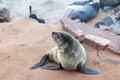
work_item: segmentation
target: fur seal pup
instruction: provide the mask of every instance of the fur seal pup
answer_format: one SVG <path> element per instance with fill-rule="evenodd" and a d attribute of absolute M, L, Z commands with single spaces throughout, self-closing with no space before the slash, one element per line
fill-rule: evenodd
<path fill-rule="evenodd" d="M 29 6 L 29 9 L 30 13 L 29 17 L 34 19 L 38 21 L 40 23 L 45 23 L 45 20 L 41 19 L 38 19 L 36 14 L 32 14 L 32 6 Z"/>
<path fill-rule="evenodd" d="M 97 28 L 101 27 L 100 26 L 100 25 L 104 25 L 109 26 L 114 23 L 113 22 L 113 21 L 111 17 L 108 16 L 104 18 L 103 19 L 96 23 L 94 27 Z"/>
<path fill-rule="evenodd" d="M 85 5 L 91 2 L 93 2 L 93 0 L 89 0 L 85 1 L 78 1 L 71 4 L 69 5 Z"/>
<path fill-rule="evenodd" d="M 100 5 L 103 11 L 108 12 L 103 8 L 106 6 L 116 7 L 116 6 L 120 5 L 120 0 L 100 0 Z"/>
<path fill-rule="evenodd" d="M 73 36 L 68 33 L 64 32 L 52 32 L 52 36 L 54 40 L 57 45 L 58 46 L 48 51 L 46 55 L 44 55 L 40 61 L 41 62 L 39 62 L 36 64 L 30 67 L 30 70 L 32 70 L 42 66 L 43 69 L 54 70 L 66 69 L 67 70 L 75 70 L 79 72 L 81 72 L 87 74 L 96 74 L 100 73 L 96 71 L 88 68 L 85 66 L 86 60 L 86 53 L 84 48 Z M 53 61 L 58 64 L 51 66 L 43 66 L 48 59 Z"/>
<path fill-rule="evenodd" d="M 76 11 L 71 14 L 71 18 L 72 20 L 76 19 L 80 19 L 81 22 L 87 22 L 92 19 L 96 16 L 99 10 L 100 6 L 101 5 L 97 2 L 92 2 L 84 6 L 79 10 Z"/>

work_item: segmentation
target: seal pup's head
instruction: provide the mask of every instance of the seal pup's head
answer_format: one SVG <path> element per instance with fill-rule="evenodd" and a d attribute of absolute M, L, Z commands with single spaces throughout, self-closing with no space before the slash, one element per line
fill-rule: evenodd
<path fill-rule="evenodd" d="M 73 36 L 68 33 L 64 32 L 52 32 L 52 36 L 56 44 L 57 44 L 59 49 L 60 49 L 61 53 L 66 53 L 70 52 L 70 54 L 73 49 L 75 42 L 74 38 L 73 37 Z"/>

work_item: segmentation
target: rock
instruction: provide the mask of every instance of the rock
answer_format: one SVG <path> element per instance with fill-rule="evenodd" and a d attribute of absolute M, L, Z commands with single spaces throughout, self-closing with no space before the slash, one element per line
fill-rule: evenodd
<path fill-rule="evenodd" d="M 110 26 L 100 25 L 99 28 L 100 29 L 104 30 L 109 31 L 117 35 L 118 37 L 120 34 L 120 24 L 116 22 L 111 25 Z"/>
<path fill-rule="evenodd" d="M 77 38 L 81 43 L 81 41 L 87 44 L 88 45 L 98 49 L 103 49 L 101 50 L 106 49 L 108 50 L 108 51 L 120 54 L 120 47 L 119 40 L 120 42 L 120 37 L 109 31 L 101 30 L 103 29 L 95 28 L 91 27 L 84 23 L 80 23 L 82 22 L 71 20 L 66 18 L 61 20 L 63 27 L 64 31 L 65 30 L 74 36 L 76 37 L 74 38 L 78 37 Z M 81 37 L 82 35 L 82 39 Z"/>
<path fill-rule="evenodd" d="M 2 5 L 4 4 L 0 4 L 0 22 L 1 22 L 7 21 L 8 23 L 9 19 L 10 11 L 6 8 Z"/>
<path fill-rule="evenodd" d="M 77 22 L 79 21 L 68 20 L 64 19 L 63 21 L 62 19 L 63 28 L 70 33 L 76 38 L 77 36 L 77 38 L 81 43 L 81 41 L 87 44 L 88 45 L 89 45 L 95 48 L 101 49 L 105 49 L 106 45 L 107 46 L 109 42 L 110 41 L 101 37 L 90 34 L 89 33 L 90 29 L 87 28 L 89 28 L 88 25 L 84 24 L 86 23 Z M 75 34 L 77 35 L 74 35 Z"/>
<path fill-rule="evenodd" d="M 77 39 L 81 42 L 85 41 L 84 38 L 85 40 L 84 32 L 78 28 L 76 27 L 77 28 L 73 27 L 67 26 L 62 28 L 64 29 L 64 30 L 70 33 Z M 79 22 L 79 19 L 77 19 L 73 21 L 75 21 L 75 23 L 77 23 Z M 69 22 L 68 25 L 70 25 Z M 61 20 L 61 22 L 62 22 L 62 21 Z M 64 23 L 63 22 L 63 24 L 64 24 Z M 67 23 L 66 22 L 66 24 L 67 24 Z"/>
<path fill-rule="evenodd" d="M 102 60 L 110 63 L 111 63 L 115 65 L 120 64 L 120 60 L 116 60 L 111 58 L 107 58 L 107 59 Z"/>

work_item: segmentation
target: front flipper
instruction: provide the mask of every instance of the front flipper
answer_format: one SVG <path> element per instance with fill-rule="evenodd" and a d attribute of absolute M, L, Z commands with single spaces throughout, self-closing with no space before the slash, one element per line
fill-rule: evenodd
<path fill-rule="evenodd" d="M 28 69 L 32 70 L 36 69 L 44 65 L 47 60 L 48 60 L 49 56 L 48 55 L 44 55 L 40 61 L 41 62 L 39 62 L 36 64 L 35 64 Z"/>
<path fill-rule="evenodd" d="M 51 66 L 45 66 L 41 67 L 44 69 L 51 70 L 59 70 L 63 69 L 61 65 L 55 65 Z"/>
<path fill-rule="evenodd" d="M 99 74 L 99 72 L 92 69 L 90 69 L 84 66 L 78 65 L 77 70 L 79 72 L 87 74 Z"/>

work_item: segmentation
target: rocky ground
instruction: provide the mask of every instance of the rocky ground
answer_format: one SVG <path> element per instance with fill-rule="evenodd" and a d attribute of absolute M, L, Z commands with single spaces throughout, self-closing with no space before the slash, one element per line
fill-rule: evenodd
<path fill-rule="evenodd" d="M 30 71 L 29 68 L 32 65 L 39 61 L 40 59 L 45 53 L 47 51 L 51 48 L 55 46 L 55 44 L 52 39 L 51 36 L 51 32 L 54 31 L 63 31 L 62 28 L 62 26 L 60 24 L 56 25 L 51 25 L 45 24 L 47 25 L 37 23 L 37 22 L 31 19 L 25 18 L 20 18 L 22 19 L 8 23 L 1 23 L 0 26 L 1 26 L 0 29 L 0 80 L 99 80 L 119 80 L 120 76 L 120 71 L 119 73 L 120 66 L 120 62 L 119 58 L 120 58 L 118 55 L 105 51 L 98 51 L 95 49 L 84 44 L 83 44 L 86 50 L 87 54 L 87 63 L 86 65 L 100 72 L 100 74 L 96 75 L 91 75 L 79 73 L 75 71 L 69 71 L 63 70 L 55 71 L 45 70 L 40 68 L 35 70 Z"/>
<path fill-rule="evenodd" d="M 58 3 L 56 6 L 56 2 L 53 2 L 46 3 L 38 8 L 39 2 L 38 4 L 31 1 L 30 2 L 30 3 L 24 0 L 19 0 L 23 2 L 20 2 L 16 0 L 3 0 L 2 2 L 7 4 L 8 8 L 11 12 L 10 16 L 11 20 L 9 23 L 0 23 L 0 80 L 119 80 L 120 78 L 120 56 L 109 52 L 105 50 L 104 51 L 100 50 L 99 51 L 91 47 L 84 44 L 83 44 L 86 50 L 87 54 L 87 61 L 86 65 L 91 68 L 96 70 L 100 72 L 100 74 L 96 75 L 91 75 L 79 73 L 75 71 L 68 71 L 64 70 L 54 71 L 46 70 L 39 68 L 35 70 L 29 70 L 29 67 L 34 64 L 38 62 L 45 53 L 47 51 L 55 46 L 56 46 L 51 36 L 51 32 L 56 31 L 63 31 L 62 26 L 59 22 L 59 20 L 63 14 L 63 10 L 57 11 L 56 10 L 65 8 L 66 3 L 63 7 L 63 5 L 61 5 L 64 1 L 68 2 L 65 0 L 60 0 L 61 2 L 62 3 L 57 2 Z M 36 21 L 32 19 L 28 18 L 29 12 L 28 8 L 29 4 L 33 4 L 34 9 L 33 13 L 34 12 L 37 13 L 38 17 L 41 17 L 45 19 L 49 24 L 40 24 Z M 87 23 L 88 25 L 92 27 L 98 21 L 106 16 L 110 16 L 113 15 L 112 11 L 106 13 L 100 10 L 100 11 L 96 17 Z M 59 23 L 56 24 L 52 24 L 55 20 Z M 58 13 L 62 15 L 59 17 Z M 23 3 L 28 3 L 24 5 L 23 4 Z M 55 16 L 55 14 L 58 15 L 58 16 Z M 56 1 L 58 0 L 54 0 L 52 1 Z M 39 12 L 39 10 L 41 11 L 43 12 Z M 24 13 L 21 11 L 25 11 Z M 15 3 L 11 2 L 14 1 Z M 50 0 L 45 0 L 48 1 Z M 73 0 L 68 0 L 71 1 Z"/>

